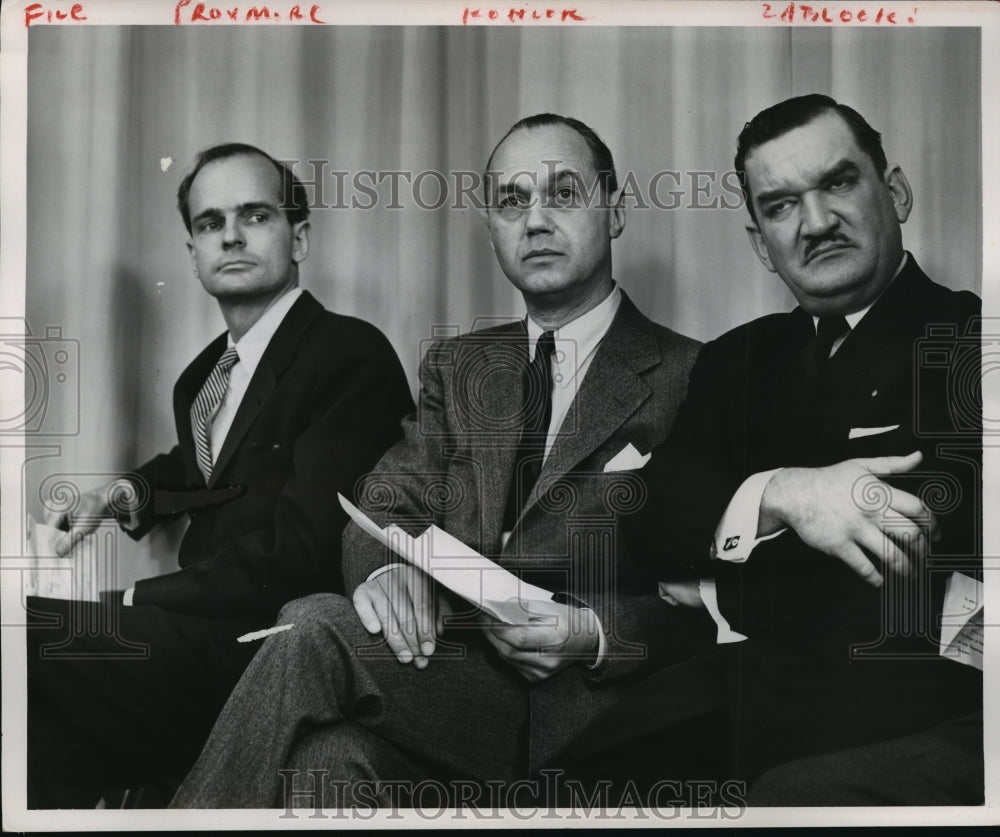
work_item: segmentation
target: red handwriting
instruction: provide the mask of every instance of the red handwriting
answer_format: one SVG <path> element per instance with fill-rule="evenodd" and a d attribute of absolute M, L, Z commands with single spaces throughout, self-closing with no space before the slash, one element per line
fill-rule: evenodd
<path fill-rule="evenodd" d="M 306 14 L 298 4 L 292 5 L 288 11 L 283 14 L 281 9 L 266 5 L 245 7 L 235 6 L 228 8 L 214 6 L 201 2 L 193 3 L 193 0 L 178 0 L 174 12 L 174 21 L 175 25 L 226 20 L 248 22 L 255 22 L 265 20 L 276 21 L 280 20 L 309 22 L 322 25 L 326 21 L 319 19 L 320 5 L 312 5 Z"/>
<path fill-rule="evenodd" d="M 505 11 L 498 9 L 483 9 L 466 7 L 463 12 L 461 24 L 466 25 L 470 19 L 477 19 L 483 21 L 492 21 L 505 20 L 511 23 L 548 20 L 561 22 L 572 21 L 582 21 L 586 19 L 574 8 L 554 9 L 528 9 L 521 7 L 511 7 Z"/>
<path fill-rule="evenodd" d="M 43 20 L 48 23 L 59 22 L 69 20 L 78 22 L 88 20 L 83 14 L 84 10 L 82 4 L 78 3 L 74 4 L 68 12 L 60 9 L 46 9 L 42 3 L 33 3 L 25 8 L 25 27 L 31 26 L 33 22 Z"/>
<path fill-rule="evenodd" d="M 895 10 L 886 11 L 884 7 L 852 9 L 813 5 L 791 2 L 784 6 L 776 7 L 769 3 L 763 3 L 762 18 L 777 20 L 783 23 L 869 23 L 894 25 L 902 22 Z M 917 11 L 914 7 L 913 14 L 905 18 L 907 23 L 914 24 Z"/>

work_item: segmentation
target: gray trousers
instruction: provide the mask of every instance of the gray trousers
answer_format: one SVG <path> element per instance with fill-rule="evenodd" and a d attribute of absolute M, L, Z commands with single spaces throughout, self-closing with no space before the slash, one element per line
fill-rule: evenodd
<path fill-rule="evenodd" d="M 325 807 L 353 805 L 352 787 L 361 780 L 423 778 L 426 774 L 480 780 L 509 780 L 524 771 L 528 694 L 527 681 L 499 659 L 478 628 L 448 630 L 424 671 L 399 663 L 382 639 L 366 632 L 348 599 L 334 594 L 317 594 L 286 604 L 275 624 L 295 627 L 268 637 L 229 698 L 199 758 L 170 805 L 174 808 L 225 808 L 313 806 L 319 792 Z"/>

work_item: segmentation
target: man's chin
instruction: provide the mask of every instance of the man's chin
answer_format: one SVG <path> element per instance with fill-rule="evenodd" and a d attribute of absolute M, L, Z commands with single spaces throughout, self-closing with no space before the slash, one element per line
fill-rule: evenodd
<path fill-rule="evenodd" d="M 823 254 L 816 257 L 807 264 L 804 270 L 806 285 L 810 292 L 819 297 L 833 297 L 862 288 L 871 280 L 870 274 L 849 251 L 838 251 L 838 253 Z"/>
<path fill-rule="evenodd" d="M 526 296 L 539 297 L 562 294 L 571 290 L 572 282 L 559 272 L 551 271 L 535 271 L 529 276 L 523 276 L 512 282 L 519 291 Z"/>
<path fill-rule="evenodd" d="M 273 293 L 251 286 L 226 284 L 217 287 L 209 292 L 216 300 L 223 302 L 241 302 L 249 301 L 265 297 Z"/>

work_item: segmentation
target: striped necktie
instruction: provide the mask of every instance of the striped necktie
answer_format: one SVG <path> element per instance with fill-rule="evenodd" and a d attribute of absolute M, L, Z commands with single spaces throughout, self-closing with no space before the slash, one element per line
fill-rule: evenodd
<path fill-rule="evenodd" d="M 230 347 L 221 356 L 196 397 L 190 409 L 190 415 L 196 450 L 196 456 L 199 467 L 206 481 L 210 478 L 213 466 L 212 452 L 207 430 L 207 421 L 215 413 L 222 401 L 227 389 L 232 366 L 240 359 L 234 346 Z"/>

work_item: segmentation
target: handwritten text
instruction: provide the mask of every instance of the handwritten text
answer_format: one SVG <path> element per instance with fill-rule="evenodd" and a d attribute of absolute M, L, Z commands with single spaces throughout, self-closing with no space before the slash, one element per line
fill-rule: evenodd
<path fill-rule="evenodd" d="M 904 18 L 894 10 L 887 11 L 884 7 L 874 8 L 840 8 L 823 5 L 812 5 L 791 2 L 786 5 L 776 5 L 769 3 L 762 3 L 762 17 L 766 20 L 774 20 L 784 23 L 821 23 L 828 24 L 869 23 L 894 25 L 900 23 L 914 24 L 917 12 L 915 7 L 912 14 Z"/>
<path fill-rule="evenodd" d="M 299 21 L 323 25 L 325 21 L 319 18 L 320 5 L 313 5 L 306 11 L 298 4 L 293 5 L 288 9 L 265 5 L 245 7 L 236 6 L 228 7 L 213 6 L 202 2 L 193 3 L 193 0 L 178 0 L 174 10 L 174 24 L 179 25 L 186 23 L 197 23 L 221 21 L 257 22 L 265 20 L 274 21 L 284 20 L 291 22 Z"/>
<path fill-rule="evenodd" d="M 561 22 L 586 20 L 583 16 L 579 14 L 575 8 L 553 9 L 528 9 L 521 7 L 511 7 L 505 10 L 499 9 L 483 9 L 466 7 L 463 12 L 461 24 L 465 25 L 471 20 L 477 20 L 481 22 L 505 20 L 511 23 L 518 23 L 534 21 L 556 21 Z"/>
<path fill-rule="evenodd" d="M 83 15 L 84 10 L 82 4 L 78 3 L 74 4 L 68 12 L 61 9 L 46 9 L 42 3 L 33 3 L 25 8 L 25 27 L 31 26 L 33 22 L 43 20 L 48 23 L 59 22 L 68 20 L 77 22 L 86 21 L 87 17 Z"/>

